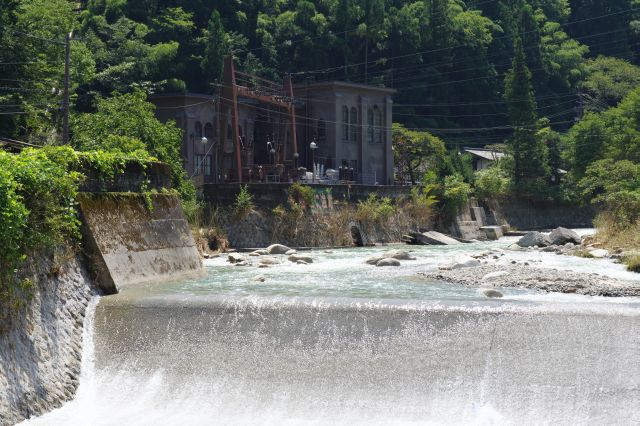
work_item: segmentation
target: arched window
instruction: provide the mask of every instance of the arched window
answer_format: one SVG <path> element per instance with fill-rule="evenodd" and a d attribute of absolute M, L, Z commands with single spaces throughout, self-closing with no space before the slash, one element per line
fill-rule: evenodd
<path fill-rule="evenodd" d="M 207 139 L 212 140 L 214 136 L 214 129 L 212 124 L 210 123 L 206 123 L 204 129 L 204 135 Z"/>
<path fill-rule="evenodd" d="M 351 132 L 351 138 L 350 138 L 353 142 L 357 141 L 358 135 L 358 113 L 356 108 L 351 108 L 350 120 Z"/>
<path fill-rule="evenodd" d="M 195 136 L 199 138 L 201 138 L 203 135 L 203 129 L 202 125 L 200 121 L 196 121 L 195 124 Z"/>
<path fill-rule="evenodd" d="M 325 119 L 320 118 L 318 121 L 317 126 L 317 132 L 318 142 L 324 142 L 326 139 L 326 124 L 324 120 Z"/>
<path fill-rule="evenodd" d="M 382 143 L 382 114 L 380 109 L 376 106 L 374 108 L 374 137 L 375 143 Z"/>
<path fill-rule="evenodd" d="M 343 106 L 342 109 L 343 133 L 342 131 L 343 141 L 348 141 L 349 139 L 349 110 L 347 106 Z"/>
<path fill-rule="evenodd" d="M 369 108 L 367 112 L 367 139 L 368 143 L 373 143 L 374 141 L 374 114 L 373 109 Z"/>

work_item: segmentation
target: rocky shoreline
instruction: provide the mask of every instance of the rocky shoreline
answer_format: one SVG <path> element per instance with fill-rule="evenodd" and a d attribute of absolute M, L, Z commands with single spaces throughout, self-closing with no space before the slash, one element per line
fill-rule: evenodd
<path fill-rule="evenodd" d="M 585 273 L 537 267 L 527 263 L 507 264 L 489 263 L 454 269 L 445 269 L 419 274 L 427 278 L 448 283 L 455 283 L 471 287 L 486 288 L 523 288 L 548 292 L 555 292 L 597 296 L 619 297 L 640 296 L 640 282 L 625 281 L 593 273 Z"/>

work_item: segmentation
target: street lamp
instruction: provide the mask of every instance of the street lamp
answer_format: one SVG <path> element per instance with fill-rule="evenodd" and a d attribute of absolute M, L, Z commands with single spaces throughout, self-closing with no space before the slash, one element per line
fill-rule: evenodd
<path fill-rule="evenodd" d="M 312 155 L 312 182 L 315 182 L 315 173 L 316 175 L 314 156 L 315 158 L 315 151 L 318 147 L 314 139 L 310 144 L 310 147 Z"/>

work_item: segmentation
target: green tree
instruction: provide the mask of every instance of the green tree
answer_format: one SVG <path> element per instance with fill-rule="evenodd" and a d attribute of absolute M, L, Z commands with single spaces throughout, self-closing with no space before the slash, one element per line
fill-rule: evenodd
<path fill-rule="evenodd" d="M 407 175 L 414 185 L 428 169 L 435 169 L 439 168 L 443 161 L 446 152 L 444 144 L 440 139 L 427 132 L 422 132 L 410 130 L 399 124 L 394 123 L 392 130 L 392 138 L 395 158 L 395 162 L 402 176 Z"/>
<path fill-rule="evenodd" d="M 505 98 L 507 102 L 511 125 L 515 128 L 510 143 L 510 147 L 514 160 L 514 180 L 515 184 L 530 182 L 548 175 L 547 153 L 544 144 L 539 141 L 535 134 L 537 117 L 535 96 L 531 82 L 531 73 L 526 64 L 526 59 L 521 40 L 517 38 L 515 44 L 515 55 L 512 63 L 512 67 L 505 79 Z"/>
<path fill-rule="evenodd" d="M 224 59 L 230 52 L 229 47 L 229 39 L 224 29 L 219 12 L 215 9 L 211 15 L 207 28 L 204 32 L 203 41 L 204 39 L 204 56 L 201 63 L 201 66 L 206 76 L 212 80 L 221 80 L 223 71 Z"/>
<path fill-rule="evenodd" d="M 567 159 L 571 166 L 572 173 L 578 180 L 582 177 L 587 167 L 593 162 L 603 156 L 609 133 L 606 127 L 606 123 L 600 115 L 593 113 L 588 113 L 577 123 L 572 127 L 565 137 L 567 148 L 565 152 Z"/>
<path fill-rule="evenodd" d="M 625 96 L 632 90 L 640 86 L 640 67 L 633 65 L 625 60 L 613 57 L 601 56 L 586 61 L 586 76 L 580 84 L 580 88 L 586 92 L 588 96 L 586 100 L 586 108 L 596 111 L 600 111 L 604 108 L 614 106 Z"/>
<path fill-rule="evenodd" d="M 168 164 L 172 167 L 173 185 L 185 195 L 191 190 L 184 182 L 185 175 L 180 154 L 182 132 L 173 122 L 161 123 L 154 115 L 155 106 L 148 102 L 146 94 L 138 89 L 132 93 L 120 95 L 115 94 L 112 98 L 100 99 L 95 112 L 76 115 L 72 121 L 73 144 L 78 150 L 85 151 L 106 150 L 124 152 L 139 152 L 143 148 L 152 156 Z"/>

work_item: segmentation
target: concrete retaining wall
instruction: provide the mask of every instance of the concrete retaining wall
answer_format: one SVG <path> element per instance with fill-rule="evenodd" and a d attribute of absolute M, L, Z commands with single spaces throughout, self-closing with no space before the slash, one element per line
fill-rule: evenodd
<path fill-rule="evenodd" d="M 84 226 L 84 238 L 85 248 L 90 255 L 97 283 L 106 293 L 115 293 L 118 287 L 137 283 L 187 278 L 203 274 L 202 263 L 188 224 L 185 218 L 178 197 L 160 194 L 151 195 L 151 206 L 142 194 L 122 194 L 81 194 L 79 200 Z"/>
<path fill-rule="evenodd" d="M 280 243 L 292 247 L 330 247 L 358 245 L 359 241 L 363 245 L 400 242 L 403 235 L 421 226 L 415 219 L 404 212 L 400 211 L 394 215 L 385 223 L 363 223 L 358 220 L 354 209 L 349 207 L 327 210 L 322 213 L 305 212 L 300 218 L 282 217 L 276 217 L 266 209 L 257 209 L 241 219 L 235 218 L 232 209 L 222 209 L 217 212 L 216 223 L 226 236 L 232 248 L 254 248 L 265 247 L 274 243 Z M 353 233 L 354 226 L 358 229 L 359 239 Z"/>
<path fill-rule="evenodd" d="M 492 204 L 492 208 L 495 212 L 499 224 L 508 224 L 512 227 L 522 230 L 543 229 L 552 229 L 560 226 L 568 228 L 593 228 L 593 221 L 597 212 L 593 206 L 581 206 L 576 203 L 567 203 L 556 201 L 531 199 L 533 198 L 516 198 L 502 199 Z"/>
<path fill-rule="evenodd" d="M 56 257 L 49 253 L 37 253 L 18 274 L 21 279 L 29 279 L 33 284 L 33 293 L 27 307 L 10 311 L 8 316 L 0 319 L 0 426 L 12 425 L 32 416 L 38 416 L 59 407 L 65 402 L 73 398 L 79 383 L 82 349 L 83 320 L 89 301 L 96 291 L 92 286 L 89 274 L 81 258 L 72 254 L 59 253 Z"/>

